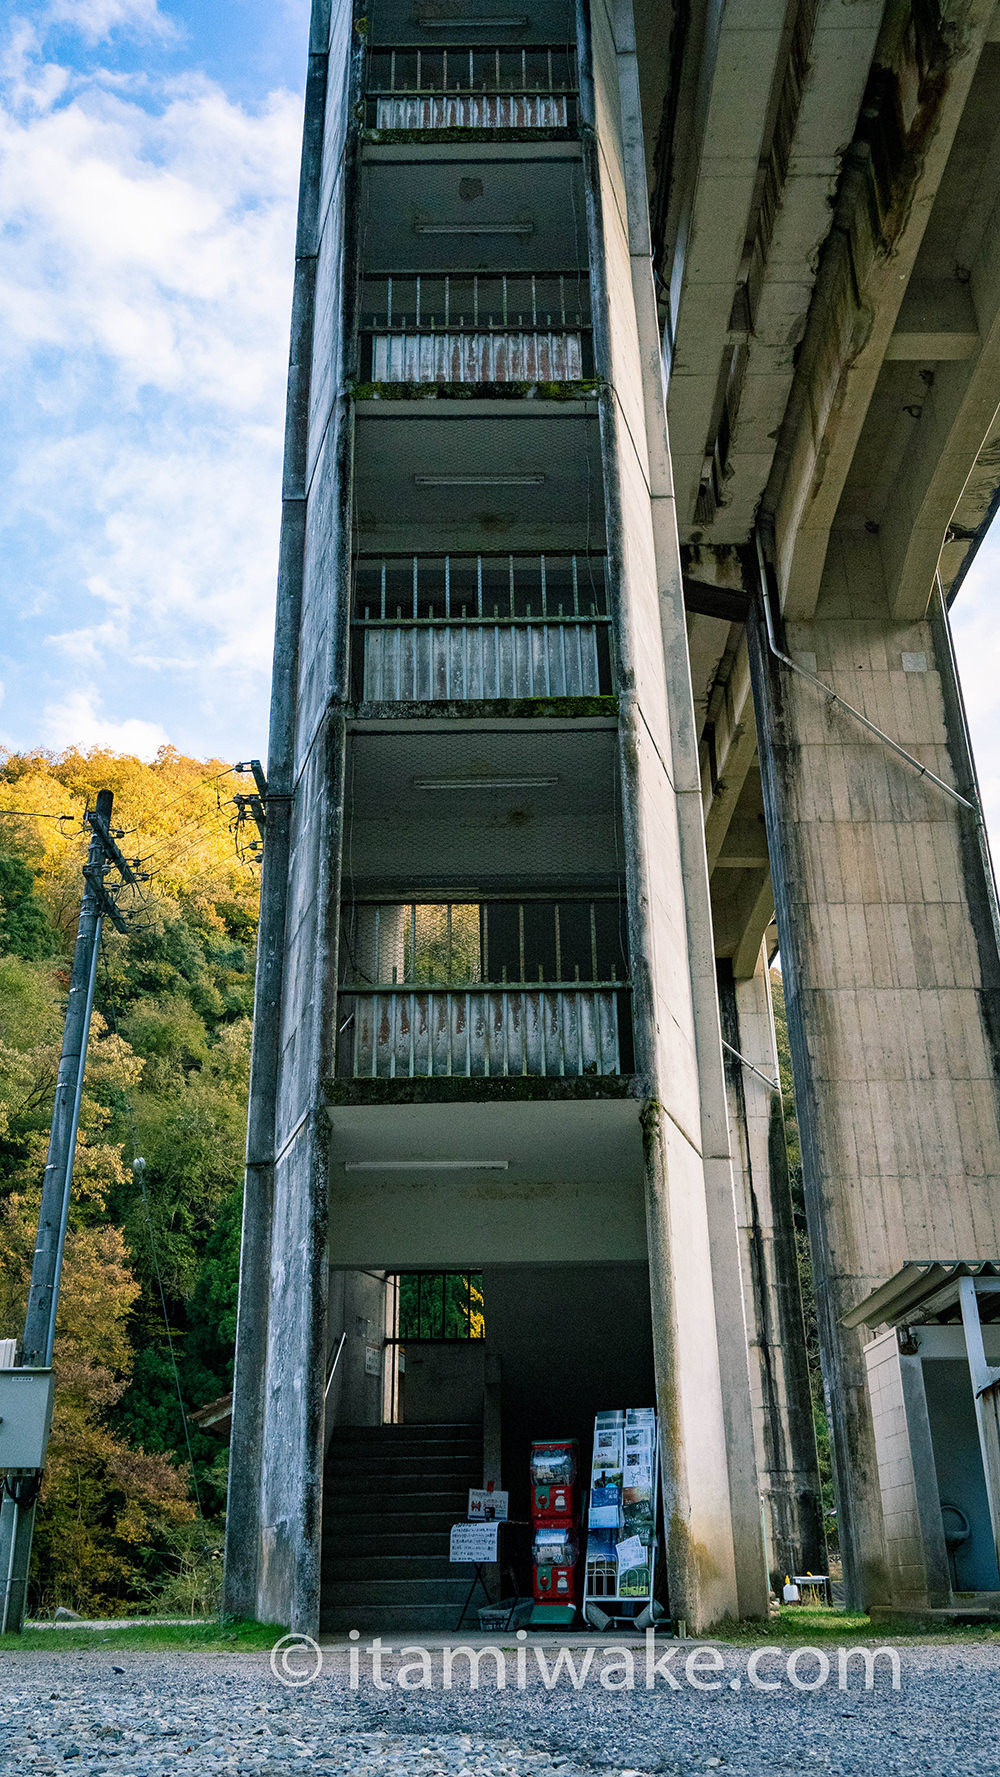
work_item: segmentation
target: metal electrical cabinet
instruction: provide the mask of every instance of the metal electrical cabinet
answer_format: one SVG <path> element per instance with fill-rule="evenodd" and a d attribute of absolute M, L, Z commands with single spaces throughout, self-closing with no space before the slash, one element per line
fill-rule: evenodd
<path fill-rule="evenodd" d="M 53 1371 L 45 1368 L 0 1369 L 0 1471 L 41 1469 L 44 1464 L 53 1407 Z"/>

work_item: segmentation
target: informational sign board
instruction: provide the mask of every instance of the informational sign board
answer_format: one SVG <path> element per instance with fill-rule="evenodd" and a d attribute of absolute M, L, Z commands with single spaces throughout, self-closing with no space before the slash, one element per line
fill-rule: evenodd
<path fill-rule="evenodd" d="M 619 1574 L 647 1564 L 649 1558 L 648 1550 L 639 1536 L 632 1536 L 616 1545 L 616 1552 Z"/>
<path fill-rule="evenodd" d="M 498 1524 L 496 1520 L 489 1522 L 464 1522 L 454 1524 L 451 1529 L 450 1552 L 450 1563 L 475 1563 L 480 1564 L 497 1562 L 498 1556 Z"/>
<path fill-rule="evenodd" d="M 507 1491 L 480 1489 L 469 1489 L 468 1516 L 470 1521 L 485 1522 L 494 1520 L 505 1521 L 508 1517 L 508 1502 L 509 1496 Z"/>

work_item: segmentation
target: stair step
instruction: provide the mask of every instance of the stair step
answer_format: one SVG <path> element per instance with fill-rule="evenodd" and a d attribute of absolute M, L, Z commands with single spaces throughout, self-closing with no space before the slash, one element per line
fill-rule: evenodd
<path fill-rule="evenodd" d="M 330 1608 L 339 1605 L 362 1607 L 367 1604 L 392 1606 L 461 1604 L 472 1582 L 473 1572 L 463 1567 L 453 1568 L 454 1578 L 401 1579 L 367 1579 L 329 1582 L 324 1587 L 324 1601 Z"/>
<path fill-rule="evenodd" d="M 483 1466 L 482 1450 L 455 1452 L 449 1447 L 426 1449 L 422 1446 L 412 1446 L 391 1452 L 353 1451 L 331 1451 L 326 1458 L 325 1472 L 328 1476 L 342 1474 L 384 1475 L 388 1476 L 429 1473 L 481 1474 Z"/>
<path fill-rule="evenodd" d="M 390 1424 L 378 1426 L 336 1426 L 331 1435 L 331 1441 L 385 1443 L 416 1441 L 482 1441 L 482 1426 L 480 1422 L 446 1423 L 420 1423 Z"/>
<path fill-rule="evenodd" d="M 455 1633 L 459 1610 L 464 1602 L 464 1597 L 456 1603 L 421 1605 L 412 1604 L 376 1605 L 325 1605 L 321 1613 L 320 1635 L 341 1634 L 354 1628 L 367 1634 L 381 1634 L 384 1638 L 394 1637 L 398 1646 L 400 1638 L 415 1639 L 421 1635 L 438 1631 Z M 463 1619 L 462 1632 L 466 1633 L 476 1628 L 477 1620 L 475 1613 L 479 1600 L 478 1592 L 470 1611 Z"/>
<path fill-rule="evenodd" d="M 451 1524 L 457 1520 L 443 1520 L 435 1527 L 425 1527 L 422 1519 L 420 1528 L 386 1533 L 380 1531 L 342 1532 L 339 1522 L 334 1529 L 326 1528 L 323 1538 L 323 1556 L 325 1561 L 328 1553 L 341 1552 L 348 1557 L 364 1557 L 370 1564 L 369 1572 L 378 1566 L 381 1557 L 409 1556 L 433 1556 L 447 1563 Z"/>
<path fill-rule="evenodd" d="M 467 1507 L 468 1489 L 460 1486 L 426 1488 L 422 1486 L 382 1492 L 376 1487 L 357 1486 L 346 1489 L 331 1490 L 324 1498 L 325 1508 L 335 1515 L 361 1511 L 388 1516 L 401 1512 L 461 1509 L 464 1513 Z"/>
<path fill-rule="evenodd" d="M 405 1621 L 417 1628 L 452 1628 L 472 1580 L 473 1568 L 449 1564 L 450 1525 L 466 1516 L 469 1489 L 481 1485 L 483 1456 L 482 1425 L 444 1424 L 338 1428 L 331 1437 L 324 1468 L 323 1532 L 321 1577 L 323 1629 L 398 1627 Z"/>
<path fill-rule="evenodd" d="M 409 1537 L 432 1534 L 447 1534 L 454 1523 L 459 1521 L 465 1514 L 452 1508 L 410 1514 L 403 1509 L 392 1514 L 379 1515 L 359 1510 L 354 1513 L 325 1516 L 323 1522 L 323 1537 L 326 1542 L 339 1544 L 368 1536 L 376 1539 L 381 1543 L 393 1536 Z"/>
<path fill-rule="evenodd" d="M 356 1555 L 348 1551 L 334 1553 L 322 1560 L 322 1575 L 324 1587 L 350 1582 L 422 1580 L 442 1580 L 446 1574 L 465 1571 L 458 1564 L 452 1569 L 448 1559 L 448 1544 L 446 1539 L 435 1550 L 423 1555 L 397 1554 L 384 1554 L 375 1562 L 362 1555 Z"/>

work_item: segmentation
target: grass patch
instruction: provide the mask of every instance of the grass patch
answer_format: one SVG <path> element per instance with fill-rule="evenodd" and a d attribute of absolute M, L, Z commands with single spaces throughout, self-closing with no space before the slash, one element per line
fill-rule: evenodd
<path fill-rule="evenodd" d="M 712 1632 L 715 1638 L 734 1643 L 759 1645 L 765 1643 L 814 1646 L 829 1643 L 840 1645 L 878 1641 L 892 1644 L 921 1642 L 929 1644 L 959 1642 L 985 1643 L 1000 1640 L 1000 1625 L 985 1623 L 980 1624 L 922 1623 L 917 1620 L 910 1626 L 872 1622 L 868 1615 L 819 1605 L 791 1605 L 781 1607 L 779 1615 L 767 1621 L 746 1622 L 722 1621 Z"/>
<path fill-rule="evenodd" d="M 0 1634 L 0 1651 L 39 1651 L 48 1653 L 84 1649 L 137 1650 L 172 1649 L 178 1651 L 253 1651 L 270 1648 L 283 1632 L 281 1628 L 252 1621 L 221 1622 L 213 1618 L 200 1624 L 184 1625 L 143 1624 L 140 1620 L 123 1628 L 99 1629 L 80 1627 L 27 1629 L 20 1635 Z"/>

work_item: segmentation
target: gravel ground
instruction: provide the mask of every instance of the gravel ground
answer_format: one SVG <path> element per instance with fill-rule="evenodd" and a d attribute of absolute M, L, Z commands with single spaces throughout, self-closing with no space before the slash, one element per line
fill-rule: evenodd
<path fill-rule="evenodd" d="M 384 1668 L 393 1688 L 379 1693 L 365 1679 L 352 1691 L 344 1651 L 327 1654 L 320 1677 L 299 1689 L 277 1682 L 266 1654 L 145 1652 L 6 1653 L 0 1657 L 0 1773 L 74 1772 L 96 1777 L 138 1777 L 231 1771 L 282 1777 L 305 1771 L 317 1777 L 534 1777 L 719 1772 L 751 1777 L 822 1770 L 851 1777 L 904 1777 L 933 1772 L 952 1777 L 995 1777 L 1000 1765 L 997 1725 L 1000 1696 L 1000 1653 L 994 1645 L 902 1646 L 901 1684 L 893 1691 L 887 1672 L 866 1692 L 859 1670 L 841 1690 L 836 1674 L 823 1689 L 803 1694 L 784 1680 L 779 1690 L 762 1694 L 746 1681 L 748 1649 L 721 1648 L 717 1691 L 699 1691 L 682 1680 L 687 1648 L 679 1648 L 681 1688 L 646 1690 L 640 1653 L 637 1689 L 613 1692 L 590 1680 L 578 1691 L 565 1682 L 546 1689 L 529 1648 L 527 1688 L 469 1690 L 460 1679 L 449 1692 L 440 1688 L 441 1656 L 433 1656 L 433 1689 L 402 1691 L 391 1662 Z M 788 1649 L 771 1648 L 760 1664 L 761 1677 L 782 1673 Z M 816 1665 L 805 1657 L 797 1670 L 808 1680 Z M 510 1649 L 509 1684 L 515 1686 L 514 1649 Z"/>

